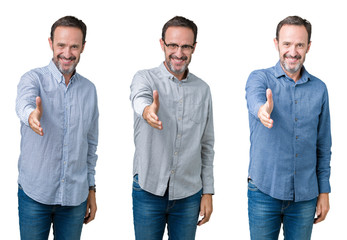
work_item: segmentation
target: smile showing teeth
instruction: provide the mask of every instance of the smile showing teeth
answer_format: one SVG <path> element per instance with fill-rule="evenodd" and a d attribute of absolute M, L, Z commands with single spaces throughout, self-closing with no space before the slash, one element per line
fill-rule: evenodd
<path fill-rule="evenodd" d="M 181 59 L 172 59 L 175 63 L 179 64 L 183 62 L 185 62 Z"/>

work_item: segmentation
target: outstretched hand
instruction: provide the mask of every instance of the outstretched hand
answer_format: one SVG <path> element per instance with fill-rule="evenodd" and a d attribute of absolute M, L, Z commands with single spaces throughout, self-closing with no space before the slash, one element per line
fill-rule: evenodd
<path fill-rule="evenodd" d="M 42 106 L 41 98 L 40 97 L 36 97 L 36 109 L 30 113 L 28 120 L 29 124 L 29 125 L 33 131 L 41 136 L 43 136 L 43 129 L 42 129 L 40 121 L 42 116 L 43 111 Z"/>
<path fill-rule="evenodd" d="M 273 121 L 270 117 L 271 114 L 273 110 L 274 105 L 273 100 L 272 93 L 271 89 L 267 89 L 266 94 L 267 102 L 259 108 L 258 115 L 258 117 L 261 122 L 264 126 L 268 128 L 272 128 L 273 126 Z"/>
<path fill-rule="evenodd" d="M 155 89 L 153 92 L 153 103 L 145 108 L 143 112 L 143 117 L 148 123 L 148 124 L 154 128 L 161 130 L 162 130 L 162 123 L 159 119 L 157 115 L 157 111 L 158 113 L 160 103 L 159 102 L 159 95 L 157 91 Z"/>

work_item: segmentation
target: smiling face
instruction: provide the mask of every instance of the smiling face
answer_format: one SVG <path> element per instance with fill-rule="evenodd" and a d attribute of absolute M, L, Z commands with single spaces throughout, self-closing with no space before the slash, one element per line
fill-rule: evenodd
<path fill-rule="evenodd" d="M 194 36 L 193 32 L 190 28 L 184 27 L 180 27 L 172 26 L 167 29 L 165 35 L 165 39 L 160 39 L 160 43 L 163 50 L 165 54 L 165 65 L 167 68 L 177 79 L 182 80 L 190 62 L 195 49 Z M 166 46 L 172 44 L 180 46 L 185 46 L 189 45 L 194 47 L 193 49 L 179 47 L 175 50 L 171 50 Z"/>
<path fill-rule="evenodd" d="M 290 77 L 295 81 L 300 80 L 300 71 L 302 67 L 305 60 L 306 53 L 309 51 L 311 43 L 308 42 L 308 34 L 306 29 L 304 26 L 290 25 L 283 25 L 279 33 L 279 39 L 274 39 L 275 45 L 279 53 L 281 66 L 288 76 Z"/>
<path fill-rule="evenodd" d="M 71 27 L 60 26 L 55 29 L 54 34 L 54 39 L 49 38 L 49 43 L 51 48 L 53 52 L 53 61 L 59 70 L 64 76 L 66 81 L 68 82 L 73 74 L 78 63 L 80 58 L 80 54 L 83 52 L 84 46 L 82 42 L 83 36 L 82 32 L 79 28 Z"/>

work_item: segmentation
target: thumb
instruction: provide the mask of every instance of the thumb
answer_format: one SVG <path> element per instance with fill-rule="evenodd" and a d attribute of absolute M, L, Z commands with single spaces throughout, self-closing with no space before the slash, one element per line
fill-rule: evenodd
<path fill-rule="evenodd" d="M 317 217 L 321 215 L 321 209 L 320 205 L 318 205 L 316 211 L 316 215 Z"/>
<path fill-rule="evenodd" d="M 273 108 L 273 98 L 271 89 L 268 88 L 266 91 L 267 102 L 269 107 L 270 113 L 272 112 Z"/>
<path fill-rule="evenodd" d="M 41 98 L 39 96 L 37 97 L 36 98 L 36 106 L 38 107 L 36 107 L 40 113 L 42 113 L 42 109 L 43 111 L 42 106 Z"/>
<path fill-rule="evenodd" d="M 153 103 L 152 104 L 156 105 L 157 109 L 158 109 L 160 104 L 159 101 L 159 95 L 157 90 L 154 90 L 153 93 Z"/>

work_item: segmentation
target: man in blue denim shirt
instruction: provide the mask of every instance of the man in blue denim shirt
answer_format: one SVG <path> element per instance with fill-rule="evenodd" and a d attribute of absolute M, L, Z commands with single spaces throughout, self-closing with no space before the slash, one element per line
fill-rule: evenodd
<path fill-rule="evenodd" d="M 248 195 L 248 204 L 250 233 L 252 239 L 277 239 L 280 230 L 281 222 L 283 223 L 285 239 L 310 239 L 313 224 L 324 220 L 329 210 L 330 176 L 331 141 L 329 105 L 327 88 L 323 82 L 307 72 L 303 65 L 305 57 L 311 46 L 311 25 L 308 21 L 296 16 L 284 18 L 278 25 L 274 42 L 281 60 L 274 67 L 255 71 L 250 74 L 246 86 L 246 96 L 249 113 L 249 122 L 251 137 Z"/>
<path fill-rule="evenodd" d="M 30 239 L 41 240 L 48 239 L 51 223 L 53 223 L 54 239 L 80 239 L 83 222 L 88 223 L 93 220 L 97 209 L 95 195 L 95 167 L 97 159 L 96 150 L 98 142 L 98 113 L 96 89 L 93 83 L 79 74 L 75 70 L 85 46 L 86 26 L 81 20 L 71 16 L 67 16 L 58 20 L 52 25 L 49 43 L 53 53 L 53 57 L 48 66 L 34 69 L 23 75 L 18 85 L 18 91 L 16 105 L 16 111 L 21 123 L 21 151 L 18 164 L 19 174 L 18 180 L 19 186 L 18 194 L 20 231 L 22 240 Z"/>

